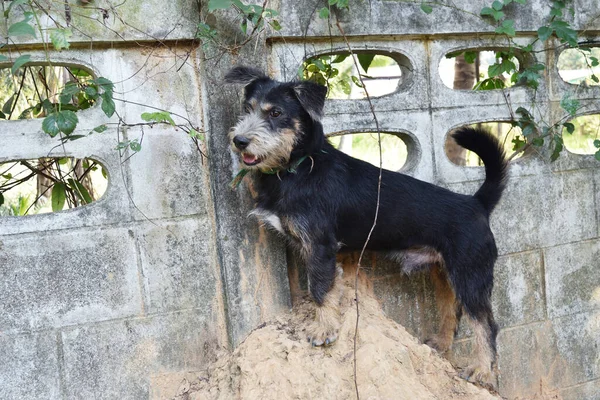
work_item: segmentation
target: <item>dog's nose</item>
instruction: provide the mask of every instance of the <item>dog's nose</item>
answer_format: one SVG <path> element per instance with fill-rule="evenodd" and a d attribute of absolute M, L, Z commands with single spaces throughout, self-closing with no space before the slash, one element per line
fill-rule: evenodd
<path fill-rule="evenodd" d="M 246 137 L 238 135 L 233 138 L 233 142 L 235 145 L 239 150 L 243 150 L 249 145 L 250 141 L 251 140 Z"/>

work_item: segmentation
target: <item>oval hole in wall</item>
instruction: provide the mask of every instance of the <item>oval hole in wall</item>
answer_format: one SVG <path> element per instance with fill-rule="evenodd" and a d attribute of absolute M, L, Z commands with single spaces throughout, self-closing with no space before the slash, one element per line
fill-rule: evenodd
<path fill-rule="evenodd" d="M 575 129 L 571 135 L 566 128 L 563 128 L 562 136 L 565 148 L 572 153 L 581 154 L 594 154 L 600 152 L 600 114 L 591 114 L 587 115 L 583 115 L 573 118 L 569 122 L 573 124 Z"/>
<path fill-rule="evenodd" d="M 466 125 L 476 128 L 482 128 L 490 132 L 500 140 L 504 147 L 507 157 L 510 157 L 514 151 L 515 141 L 523 140 L 520 127 L 513 127 L 510 122 L 494 121 L 488 122 L 477 123 Z M 480 158 L 474 153 L 459 146 L 451 137 L 451 135 L 454 130 L 449 132 L 446 138 L 444 147 L 445 153 L 449 160 L 453 163 L 460 166 L 475 167 L 484 165 Z M 513 160 L 522 157 L 522 152 L 516 155 Z"/>
<path fill-rule="evenodd" d="M 600 47 L 582 47 L 580 48 L 566 49 L 559 54 L 557 65 L 559 74 L 562 80 L 570 84 L 590 86 L 600 85 Z"/>
<path fill-rule="evenodd" d="M 0 163 L 0 216 L 20 216 L 54 212 L 84 206 L 100 199 L 106 191 L 108 183 L 108 175 L 106 169 L 98 161 L 88 158 L 80 159 L 65 157 L 61 158 L 44 158 L 12 161 Z"/>
<path fill-rule="evenodd" d="M 378 139 L 377 132 L 359 132 L 357 133 L 348 133 L 340 135 L 331 134 L 328 138 L 334 147 L 343 152 L 355 158 L 360 159 L 378 167 L 380 163 Z M 383 168 L 392 171 L 397 171 L 404 167 L 407 161 L 408 155 L 407 143 L 397 134 L 386 132 L 381 132 L 381 143 Z"/>
<path fill-rule="evenodd" d="M 39 64 L 27 64 L 12 73 L 11 68 L 0 68 L 0 120 L 9 120 L 43 118 L 57 110 L 60 103 L 60 110 L 67 110 L 76 111 L 86 109 L 95 104 L 98 98 L 99 86 L 93 81 L 95 77 L 89 70 L 79 66 L 71 66 L 56 64 L 51 66 Z"/>
<path fill-rule="evenodd" d="M 378 97 L 395 92 L 406 79 L 411 64 L 406 57 L 398 54 L 357 51 L 354 55 L 356 63 L 348 52 L 318 55 L 310 58 L 303 63 L 299 74 L 302 79 L 310 80 L 328 87 L 327 99 L 361 99 L 367 97 L 359 79 L 359 74 L 362 78 L 370 97 Z M 359 66 L 357 71 L 356 64 Z"/>
<path fill-rule="evenodd" d="M 508 70 L 515 71 L 521 71 L 524 64 L 524 57 L 521 53 L 511 57 L 502 57 L 500 53 L 505 49 L 468 49 L 446 54 L 439 63 L 439 73 L 443 83 L 449 88 L 459 90 L 491 90 L 511 87 L 517 83 L 511 80 L 511 74 L 504 71 Z"/>

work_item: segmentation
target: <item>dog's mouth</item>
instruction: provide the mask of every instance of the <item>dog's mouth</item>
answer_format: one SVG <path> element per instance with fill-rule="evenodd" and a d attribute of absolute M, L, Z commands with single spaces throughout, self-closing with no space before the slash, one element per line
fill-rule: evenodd
<path fill-rule="evenodd" d="M 262 160 L 256 156 L 249 153 L 243 152 L 242 153 L 242 161 L 248 166 L 253 166 L 259 164 Z"/>

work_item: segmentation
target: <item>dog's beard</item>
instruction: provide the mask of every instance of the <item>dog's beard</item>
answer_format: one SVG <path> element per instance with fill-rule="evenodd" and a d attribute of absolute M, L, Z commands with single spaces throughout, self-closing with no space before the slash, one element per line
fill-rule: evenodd
<path fill-rule="evenodd" d="M 271 131 L 267 123 L 256 114 L 251 114 L 242 118 L 232 129 L 229 134 L 231 141 L 236 136 L 242 136 L 249 139 L 250 143 L 245 149 L 241 150 L 233 146 L 234 151 L 238 152 L 246 169 L 278 169 L 286 167 L 289 162 L 291 153 L 297 140 L 297 132 L 292 129 L 285 129 L 275 132 Z"/>

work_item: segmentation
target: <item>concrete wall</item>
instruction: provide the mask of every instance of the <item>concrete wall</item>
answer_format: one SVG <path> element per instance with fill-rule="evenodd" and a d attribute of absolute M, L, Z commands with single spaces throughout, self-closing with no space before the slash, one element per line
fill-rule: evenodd
<path fill-rule="evenodd" d="M 95 158 L 108 168 L 110 181 L 106 195 L 94 204 L 70 211 L 19 218 L 0 217 L 0 399 L 51 398 L 145 399 L 158 382 L 177 381 L 185 371 L 202 369 L 219 348 L 237 345 L 250 330 L 290 305 L 285 252 L 282 242 L 245 216 L 253 204 L 247 187 L 232 192 L 227 186 L 237 167 L 229 151 L 226 134 L 239 112 L 239 90 L 221 85 L 221 77 L 233 64 L 244 63 L 262 67 L 278 77 L 291 78 L 306 55 L 346 48 L 336 30 L 314 16 L 320 1 L 278 1 L 283 31 L 242 49 L 237 55 L 202 54 L 192 41 L 200 14 L 195 0 L 167 2 L 154 0 L 141 3 L 130 1 L 114 9 L 115 2 L 101 1 L 72 15 L 72 24 L 86 29 L 75 30 L 72 50 L 50 53 L 52 61 L 86 66 L 117 83 L 116 95 L 144 105 L 117 102 L 118 113 L 132 124 L 149 105 L 185 115 L 207 132 L 204 161 L 184 133 L 168 128 L 109 130 L 52 150 L 52 154 Z M 600 305 L 599 233 L 600 170 L 593 157 L 564 154 L 554 165 L 533 153 L 514 163 L 507 192 L 491 221 L 502 254 L 497 265 L 494 305 L 501 330 L 499 338 L 500 391 L 507 397 L 531 395 L 543 388 L 558 388 L 565 399 L 600 399 Z M 419 10 L 419 4 L 391 1 L 355 2 L 339 16 L 355 49 L 375 49 L 402 53 L 412 65 L 409 83 L 396 93 L 373 101 L 383 129 L 409 134 L 415 143 L 412 175 L 464 193 L 473 193 L 484 178 L 481 168 L 461 168 L 449 162 L 442 149 L 447 131 L 460 124 L 509 118 L 504 98 L 500 92 L 456 92 L 443 86 L 436 69 L 443 54 L 456 49 L 493 46 L 503 42 L 488 35 L 493 29 L 480 20 L 450 8 L 436 7 L 429 17 Z M 381 298 L 387 313 L 422 338 L 435 329 L 432 291 L 426 276 L 405 277 L 372 254 L 368 270 L 373 289 Z M 57 143 L 41 131 L 41 120 L 0 122 L 0 161 L 45 157 Z M 325 131 L 375 128 L 365 101 L 328 101 Z M 559 115 L 558 102 L 569 88 L 552 69 L 538 91 L 538 106 L 547 117 Z M 547 13 L 543 0 L 530 2 L 516 18 L 521 35 L 532 35 Z M 593 1 L 576 1 L 576 25 L 593 36 L 600 34 Z M 127 138 L 144 137 L 142 151 L 123 163 L 115 149 L 118 133 Z M 101 110 L 97 107 L 79 113 L 81 133 L 107 121 Z M 576 95 L 587 107 L 586 112 L 600 111 L 600 87 L 580 89 Z M 463 326 L 453 356 L 460 364 L 472 345 L 468 328 Z M 222 14 L 202 16 L 227 37 L 237 29 Z M 535 94 L 527 88 L 510 89 L 513 108 L 528 104 Z M 46 59 L 38 38 L 25 43 L 34 60 Z M 453 3 L 476 13 L 479 7 L 462 0 Z M 52 16 L 64 22 L 64 10 L 53 5 Z M 546 61 L 553 66 L 557 55 L 551 53 Z M 110 18 L 103 20 L 100 8 L 108 10 Z"/>

